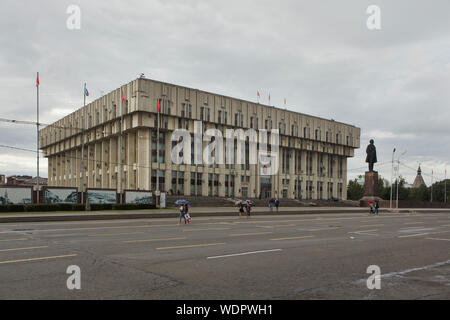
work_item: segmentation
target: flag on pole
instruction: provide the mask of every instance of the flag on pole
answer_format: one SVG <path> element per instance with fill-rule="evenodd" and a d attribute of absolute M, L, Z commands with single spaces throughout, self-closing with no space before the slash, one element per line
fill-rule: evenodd
<path fill-rule="evenodd" d="M 89 96 L 89 93 L 86 87 L 85 89 L 85 96 Z"/>
<path fill-rule="evenodd" d="M 36 83 L 36 87 L 38 87 L 40 83 L 39 82 L 39 73 L 37 74 Z"/>
<path fill-rule="evenodd" d="M 126 99 L 123 93 L 122 94 L 122 101 L 125 102 L 126 102 Z"/>
<path fill-rule="evenodd" d="M 270 104 L 270 92 L 268 98 L 269 106 Z"/>
<path fill-rule="evenodd" d="M 287 102 L 285 97 L 284 100 L 284 104 L 286 107 Z"/>
<path fill-rule="evenodd" d="M 162 100 L 158 99 L 157 110 L 159 113 L 161 106 L 161 101 Z"/>

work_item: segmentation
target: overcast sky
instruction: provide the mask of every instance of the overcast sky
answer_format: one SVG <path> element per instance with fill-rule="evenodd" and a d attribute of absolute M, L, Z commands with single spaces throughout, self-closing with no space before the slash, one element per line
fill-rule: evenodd
<path fill-rule="evenodd" d="M 288 109 L 356 125 L 361 128 L 361 147 L 348 162 L 348 178 L 352 179 L 366 170 L 365 149 L 370 137 L 375 140 L 379 164 L 374 167 L 384 177 L 390 180 L 392 149 L 397 148 L 396 157 L 407 150 L 400 160 L 407 166 L 400 166 L 400 173 L 412 184 L 419 162 L 422 166 L 425 182 L 429 185 L 433 169 L 436 179 L 443 179 L 445 167 L 449 167 L 450 149 L 448 145 L 450 129 L 450 2 L 446 0 L 423 1 L 403 0 L 282 1 L 213 0 L 165 1 L 18 1 L 2 0 L 0 6 L 0 103 L 0 118 L 36 121 L 36 72 L 40 71 L 40 120 L 44 123 L 52 123 L 82 106 L 83 101 L 82 88 L 85 81 L 90 92 L 89 102 L 136 78 L 142 73 L 148 78 L 200 89 L 255 102 L 257 89 L 262 93 L 261 101 L 266 102 L 270 91 L 272 105 L 282 107 L 286 97 Z M 36 159 L 34 153 L 0 147 L 0 173 L 36 175 Z M 0 122 L 0 144 L 28 149 L 36 149 L 36 127 Z M 370 4 L 381 8 L 381 30 L 368 30 L 366 23 L 370 15 L 365 12 Z M 67 29 L 67 7 L 77 5 L 81 10 L 81 28 L 76 30 Z M 40 169 L 43 176 L 47 177 L 47 160 L 42 158 Z"/>

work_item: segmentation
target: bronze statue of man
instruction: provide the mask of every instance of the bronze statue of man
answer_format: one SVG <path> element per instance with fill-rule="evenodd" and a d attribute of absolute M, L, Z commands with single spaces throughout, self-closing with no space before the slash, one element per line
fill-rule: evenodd
<path fill-rule="evenodd" d="M 369 144 L 366 149 L 367 156 L 366 158 L 366 162 L 369 163 L 369 172 L 373 172 L 374 163 L 378 162 L 377 161 L 376 148 L 374 145 L 374 141 L 375 140 L 371 139 Z"/>

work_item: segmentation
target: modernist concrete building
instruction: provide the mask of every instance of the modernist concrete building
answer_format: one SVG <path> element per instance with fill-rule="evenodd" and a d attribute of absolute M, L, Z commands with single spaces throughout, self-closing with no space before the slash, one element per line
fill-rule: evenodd
<path fill-rule="evenodd" d="M 335 198 L 346 199 L 347 177 L 347 158 L 354 156 L 354 149 L 360 147 L 360 129 L 351 125 L 230 97 L 143 78 L 138 78 L 89 104 L 40 131 L 40 146 L 48 160 L 48 186 L 81 187 L 81 171 L 82 135 L 84 139 L 85 175 L 84 188 L 98 188 L 130 190 L 157 190 L 156 176 L 159 171 L 159 190 L 175 194 L 230 197 L 261 198 L 270 197 L 308 199 L 326 199 Z M 228 128 L 280 129 L 280 153 L 278 174 L 271 176 L 262 176 L 259 165 L 246 163 L 242 165 L 174 165 L 171 160 L 171 132 L 178 128 L 188 129 L 193 134 L 195 120 L 202 121 L 203 129 L 216 128 L 223 131 Z M 161 104 L 159 144 L 157 142 L 158 100 Z M 157 144 L 159 148 L 159 158 L 157 162 Z M 122 103 L 122 92 L 127 101 Z M 122 137 L 122 149 L 120 150 L 120 137 Z M 118 182 L 122 175 L 122 185 Z M 122 121 L 122 135 L 120 128 Z"/>

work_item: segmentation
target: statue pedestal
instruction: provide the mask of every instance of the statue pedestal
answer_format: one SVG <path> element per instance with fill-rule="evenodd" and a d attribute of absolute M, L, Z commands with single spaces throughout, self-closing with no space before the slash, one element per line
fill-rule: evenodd
<path fill-rule="evenodd" d="M 368 202 L 378 200 L 378 201 L 382 200 L 378 195 L 378 172 L 374 171 L 370 172 L 365 172 L 364 196 L 360 201 L 360 205 L 363 206 L 368 206 Z"/>

